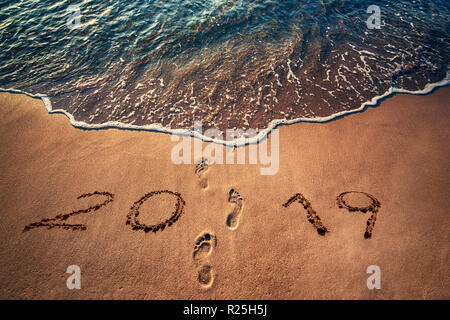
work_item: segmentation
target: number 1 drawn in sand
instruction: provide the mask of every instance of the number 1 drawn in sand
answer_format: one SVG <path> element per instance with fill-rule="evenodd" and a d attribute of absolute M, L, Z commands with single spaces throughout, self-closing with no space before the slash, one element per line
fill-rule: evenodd
<path fill-rule="evenodd" d="M 285 208 L 289 207 L 292 203 L 297 202 L 301 204 L 304 208 L 306 211 L 307 216 L 307 220 L 314 226 L 319 234 L 320 235 L 326 235 L 324 234 L 328 231 L 327 229 L 322 223 L 319 217 L 316 212 L 312 207 L 310 202 L 300 193 L 298 193 L 293 196 L 285 203 L 283 205 Z"/>

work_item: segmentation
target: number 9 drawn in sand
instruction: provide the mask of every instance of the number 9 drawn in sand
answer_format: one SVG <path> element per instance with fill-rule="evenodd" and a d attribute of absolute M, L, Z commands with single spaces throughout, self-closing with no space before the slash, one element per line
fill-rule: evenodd
<path fill-rule="evenodd" d="M 130 224 L 133 230 L 142 230 L 145 232 L 151 231 L 156 232 L 160 230 L 165 230 L 166 226 L 169 227 L 177 221 L 183 212 L 185 204 L 184 200 L 179 193 L 174 192 L 167 190 L 162 190 L 160 191 L 155 191 L 145 194 L 142 198 L 135 202 L 128 213 L 127 218 L 126 224 Z M 161 194 L 166 193 L 172 195 L 177 198 L 177 202 L 175 206 L 175 210 L 170 218 L 156 225 L 147 225 L 143 224 L 138 221 L 139 211 L 140 208 L 143 203 L 150 198 L 155 195 Z"/>
<path fill-rule="evenodd" d="M 381 206 L 379 201 L 371 195 L 367 193 L 359 191 L 348 191 L 340 194 L 337 198 L 337 205 L 341 208 L 345 208 L 351 212 L 359 212 L 363 213 L 370 212 L 373 214 L 369 218 L 366 224 L 366 229 L 363 237 L 367 239 L 371 238 L 375 223 L 378 211 Z M 369 206 L 365 207 L 360 207 L 352 206 L 348 205 L 344 199 L 344 196 L 351 193 L 363 194 L 373 201 Z"/>

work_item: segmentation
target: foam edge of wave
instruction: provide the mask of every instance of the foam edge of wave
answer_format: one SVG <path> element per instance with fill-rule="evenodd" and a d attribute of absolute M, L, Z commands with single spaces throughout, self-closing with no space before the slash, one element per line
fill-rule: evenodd
<path fill-rule="evenodd" d="M 412 91 L 392 87 L 382 95 L 376 96 L 364 103 L 358 108 L 339 112 L 326 117 L 304 118 L 296 118 L 291 120 L 281 119 L 272 120 L 269 124 L 266 129 L 261 130 L 255 137 L 249 138 L 240 138 L 230 141 L 215 139 L 203 135 L 197 131 L 186 129 L 174 129 L 166 128 L 159 124 L 153 124 L 141 126 L 129 124 L 125 124 L 118 121 L 110 121 L 100 124 L 89 124 L 82 121 L 76 121 L 73 115 L 62 109 L 53 109 L 50 98 L 44 94 L 32 94 L 21 90 L 0 88 L 0 92 L 5 92 L 23 94 L 32 98 L 38 98 L 42 100 L 46 109 L 49 114 L 63 114 L 69 119 L 71 124 L 76 128 L 88 130 L 114 129 L 157 132 L 182 136 L 188 136 L 200 139 L 205 142 L 209 142 L 223 145 L 231 147 L 240 147 L 252 144 L 257 144 L 265 140 L 273 130 L 282 125 L 290 125 L 302 122 L 317 123 L 326 123 L 351 114 L 361 112 L 368 108 L 377 106 L 380 100 L 383 100 L 398 93 L 404 93 L 416 95 L 425 95 L 430 93 L 439 87 L 443 87 L 450 84 L 450 71 L 448 71 L 446 77 L 441 81 L 434 83 L 428 83 L 422 90 Z"/>

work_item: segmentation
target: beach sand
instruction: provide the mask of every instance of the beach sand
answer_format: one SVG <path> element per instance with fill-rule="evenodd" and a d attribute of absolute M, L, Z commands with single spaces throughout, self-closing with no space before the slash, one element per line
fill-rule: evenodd
<path fill-rule="evenodd" d="M 171 150 L 176 144 L 167 133 L 115 130 L 82 130 L 74 128 L 64 115 L 48 114 L 41 100 L 8 93 L 0 93 L 0 184 L 0 299 L 449 299 L 449 186 L 450 86 L 425 96 L 399 94 L 382 102 L 379 106 L 325 124 L 301 123 L 279 128 L 280 149 L 279 170 L 276 175 L 260 175 L 260 168 L 265 165 L 236 165 L 210 164 L 204 172 L 195 174 L 196 165 L 175 165 L 171 160 Z M 134 230 L 126 222 L 132 205 L 151 191 L 166 190 L 179 193 L 183 211 L 176 222 L 157 232 Z M 363 191 L 375 197 L 380 204 L 372 238 L 364 239 L 365 224 L 372 213 L 350 212 L 336 204 L 337 195 L 347 191 Z M 148 226 L 170 218 L 178 198 L 173 194 L 163 193 L 151 196 L 140 205 L 139 221 Z M 31 223 L 91 207 L 90 212 L 77 214 L 63 222 L 67 224 L 83 224 L 87 230 L 37 227 L 24 232 L 24 228 Z M 329 232 L 321 236 L 307 220 L 306 212 L 298 202 L 286 207 L 281 206 L 297 192 L 305 196 Z M 66 285 L 68 265 L 78 265 L 81 269 L 81 290 L 69 290 Z M 368 290 L 366 268 L 371 265 L 379 266 L 381 271 L 381 289 Z M 364 206 L 371 203 L 365 196 L 349 194 L 347 204 Z M 227 217 L 232 211 L 239 217 L 233 221 L 234 230 L 227 226 Z M 77 199 L 81 195 L 94 192 L 107 192 L 113 195 L 95 195 Z M 243 199 L 228 200 L 231 188 Z M 108 199 L 113 200 L 94 209 Z"/>

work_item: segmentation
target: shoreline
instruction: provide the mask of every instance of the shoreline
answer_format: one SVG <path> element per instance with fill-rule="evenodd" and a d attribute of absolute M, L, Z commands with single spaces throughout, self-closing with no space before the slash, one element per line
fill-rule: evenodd
<path fill-rule="evenodd" d="M 150 132 L 157 132 L 165 134 L 196 138 L 204 142 L 208 142 L 231 147 L 244 147 L 248 145 L 258 144 L 266 140 L 272 131 L 282 126 L 288 126 L 299 123 L 325 123 L 339 119 L 352 114 L 363 112 L 369 108 L 379 106 L 382 101 L 393 97 L 398 94 L 423 95 L 427 95 L 433 93 L 436 89 L 448 86 L 450 85 L 450 70 L 444 79 L 435 83 L 428 83 L 422 90 L 410 91 L 393 87 L 383 94 L 375 97 L 371 100 L 364 103 L 358 108 L 339 112 L 326 117 L 308 118 L 298 118 L 291 120 L 279 119 L 273 120 L 268 124 L 267 128 L 261 130 L 255 137 L 249 138 L 241 138 L 231 141 L 212 139 L 196 131 L 185 129 L 173 129 L 165 128 L 158 124 L 153 124 L 142 126 L 124 124 L 117 121 L 98 124 L 88 124 L 82 121 L 76 121 L 71 114 L 62 109 L 53 109 L 50 98 L 44 94 L 32 94 L 20 90 L 0 88 L 0 92 L 19 94 L 23 94 L 29 97 L 34 98 L 41 99 L 46 109 L 49 114 L 62 114 L 67 117 L 74 128 L 85 130 L 100 130 L 113 129 Z"/>

